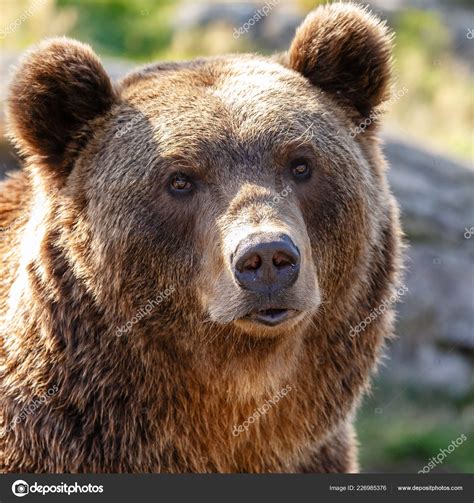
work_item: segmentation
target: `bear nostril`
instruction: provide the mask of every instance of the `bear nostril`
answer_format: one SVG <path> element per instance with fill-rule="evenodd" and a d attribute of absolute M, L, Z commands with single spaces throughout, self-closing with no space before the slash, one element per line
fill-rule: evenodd
<path fill-rule="evenodd" d="M 294 266 L 296 262 L 296 258 L 292 257 L 285 253 L 281 251 L 277 251 L 273 257 L 273 265 L 278 269 L 282 269 L 288 267 Z"/>
<path fill-rule="evenodd" d="M 241 271 L 253 271 L 257 270 L 261 267 L 262 263 L 262 258 L 256 253 L 247 258 L 247 259 L 243 264 L 241 268 Z"/>

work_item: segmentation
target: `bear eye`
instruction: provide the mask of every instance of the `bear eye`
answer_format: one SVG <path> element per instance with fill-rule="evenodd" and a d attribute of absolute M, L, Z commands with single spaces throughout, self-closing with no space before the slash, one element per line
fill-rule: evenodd
<path fill-rule="evenodd" d="M 310 174 L 310 170 L 308 161 L 304 159 L 295 159 L 291 164 L 291 170 L 293 177 L 299 180 L 303 180 L 308 178 Z"/>
<path fill-rule="evenodd" d="M 190 179 L 184 174 L 178 173 L 173 176 L 170 181 L 170 188 L 172 193 L 184 194 L 192 191 L 193 185 Z"/>

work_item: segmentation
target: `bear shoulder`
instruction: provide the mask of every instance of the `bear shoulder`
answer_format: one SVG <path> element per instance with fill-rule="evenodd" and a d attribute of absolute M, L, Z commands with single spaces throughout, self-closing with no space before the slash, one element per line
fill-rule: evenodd
<path fill-rule="evenodd" d="M 7 179 L 0 183 L 0 277 L 3 279 L 0 282 L 0 313 L 14 276 L 10 272 L 16 268 L 19 255 L 16 251 L 18 248 L 20 230 L 26 224 L 31 190 L 28 175 L 23 171 L 19 171 L 9 174 Z"/>

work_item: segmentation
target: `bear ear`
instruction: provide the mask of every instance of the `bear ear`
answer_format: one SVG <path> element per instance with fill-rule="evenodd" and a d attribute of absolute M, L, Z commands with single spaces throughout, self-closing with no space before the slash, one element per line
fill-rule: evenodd
<path fill-rule="evenodd" d="M 371 111 L 388 98 L 390 85 L 392 36 L 385 25 L 365 8 L 349 3 L 334 3 L 319 8 L 309 14 L 298 29 L 286 57 L 288 66 L 304 75 L 316 86 L 333 95 L 345 105 L 354 108 L 359 116 L 364 118 L 369 117 Z"/>
<path fill-rule="evenodd" d="M 106 113 L 117 99 L 111 82 L 98 58 L 89 46 L 67 38 L 58 38 L 45 41 L 26 54 L 13 77 L 7 103 L 7 118 L 10 136 L 24 156 L 33 157 L 50 171 L 50 175 L 62 177 L 69 175 L 75 152 L 88 138 L 87 124 Z"/>

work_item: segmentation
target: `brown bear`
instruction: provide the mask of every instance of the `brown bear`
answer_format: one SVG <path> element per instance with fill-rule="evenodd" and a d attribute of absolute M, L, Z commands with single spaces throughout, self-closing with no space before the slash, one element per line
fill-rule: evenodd
<path fill-rule="evenodd" d="M 113 85 L 90 47 L 63 37 L 45 41 L 26 55 L 12 79 L 7 110 L 11 138 L 25 159 L 25 168 L 2 183 L 0 196 L 1 258 L 0 311 L 0 471 L 6 472 L 357 472 L 356 436 L 351 422 L 392 326 L 392 307 L 379 308 L 399 285 L 401 238 L 397 206 L 388 188 L 374 114 L 389 96 L 391 37 L 385 25 L 364 9 L 340 2 L 316 10 L 301 24 L 287 53 L 270 58 L 244 54 L 146 66 Z"/>

